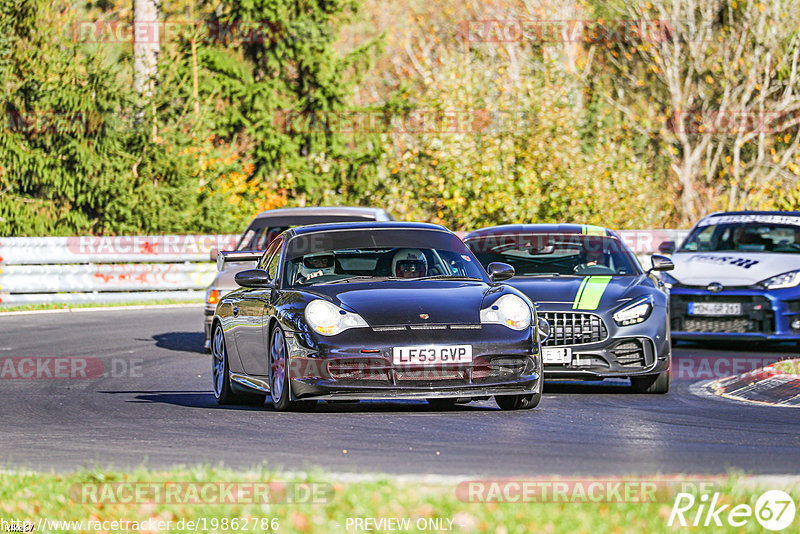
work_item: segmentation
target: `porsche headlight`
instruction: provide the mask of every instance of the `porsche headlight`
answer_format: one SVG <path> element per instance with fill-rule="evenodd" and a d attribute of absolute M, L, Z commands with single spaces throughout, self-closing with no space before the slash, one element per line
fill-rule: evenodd
<path fill-rule="evenodd" d="M 778 289 L 795 287 L 800 285 L 800 271 L 792 271 L 769 278 L 757 284 L 767 289 Z"/>
<path fill-rule="evenodd" d="M 619 326 L 626 326 L 640 323 L 646 320 L 649 316 L 653 308 L 652 297 L 647 296 L 637 299 L 633 302 L 626 305 L 613 314 L 613 318 Z"/>
<path fill-rule="evenodd" d="M 325 300 L 317 299 L 309 303 L 305 310 L 305 317 L 308 324 L 313 331 L 322 335 L 329 336 L 335 335 L 350 328 L 367 327 L 369 326 L 361 316 L 355 313 L 350 313 L 335 305 Z"/>
<path fill-rule="evenodd" d="M 506 294 L 499 298 L 490 307 L 480 310 L 480 315 L 481 323 L 488 324 L 501 324 L 509 328 L 516 330 L 523 330 L 529 327 L 532 321 L 532 316 L 530 307 L 524 300 L 517 296 L 512 294 Z"/>

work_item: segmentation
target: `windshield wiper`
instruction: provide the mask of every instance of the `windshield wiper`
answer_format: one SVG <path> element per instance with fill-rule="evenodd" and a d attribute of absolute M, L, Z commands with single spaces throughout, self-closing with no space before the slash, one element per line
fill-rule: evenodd
<path fill-rule="evenodd" d="M 455 275 L 433 275 L 431 276 L 422 277 L 416 278 L 408 278 L 403 280 L 428 280 L 437 279 L 460 280 L 467 280 L 484 281 L 481 279 L 476 277 Z"/>
<path fill-rule="evenodd" d="M 316 284 L 308 284 L 311 285 L 327 285 L 339 283 L 347 283 L 352 281 L 365 280 L 378 281 L 393 280 L 398 278 L 392 277 L 380 276 L 360 275 L 356 275 L 358 276 L 353 276 L 329 281 Z"/>

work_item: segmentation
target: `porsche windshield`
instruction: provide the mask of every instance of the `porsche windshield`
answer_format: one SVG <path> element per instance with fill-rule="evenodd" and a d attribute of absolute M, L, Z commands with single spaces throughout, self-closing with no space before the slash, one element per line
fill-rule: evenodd
<path fill-rule="evenodd" d="M 699 252 L 703 251 L 722 252 L 762 252 L 800 254 L 800 226 L 791 225 L 756 223 L 725 223 L 707 225 L 696 228 L 677 252 Z"/>
<path fill-rule="evenodd" d="M 617 238 L 576 234 L 506 234 L 481 236 L 468 240 L 467 245 L 485 267 L 492 262 L 504 262 L 513 266 L 517 276 L 620 275 L 631 275 L 642 274 L 638 264 L 622 243 Z"/>
<path fill-rule="evenodd" d="M 384 230 L 380 231 L 369 230 L 365 231 L 346 231 L 298 235 L 289 242 L 284 277 L 285 284 L 290 287 L 295 286 L 388 280 L 434 279 L 471 279 L 486 281 L 486 275 L 457 236 L 445 232 Z"/>

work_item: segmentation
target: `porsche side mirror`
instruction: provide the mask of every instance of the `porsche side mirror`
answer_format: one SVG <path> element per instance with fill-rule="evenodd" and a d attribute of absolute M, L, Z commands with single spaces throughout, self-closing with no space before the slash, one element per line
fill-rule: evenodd
<path fill-rule="evenodd" d="M 652 266 L 650 271 L 668 271 L 673 270 L 675 266 L 671 259 L 665 256 L 655 254 L 651 256 L 651 262 Z"/>
<path fill-rule="evenodd" d="M 544 343 L 551 335 L 551 326 L 549 322 L 544 318 L 540 317 L 537 322 L 537 326 L 539 338 L 539 343 Z"/>
<path fill-rule="evenodd" d="M 515 275 L 515 271 L 514 267 L 508 264 L 500 262 L 493 262 L 488 265 L 487 271 L 488 270 L 489 277 L 492 282 L 498 282 L 510 279 Z"/>
<path fill-rule="evenodd" d="M 669 240 L 667 241 L 663 241 L 658 247 L 659 253 L 664 254 L 671 254 L 675 252 L 676 246 L 675 241 Z"/>
<path fill-rule="evenodd" d="M 270 280 L 267 271 L 260 269 L 250 269 L 235 274 L 235 280 L 237 284 L 243 287 L 254 288 L 265 288 L 274 287 L 274 283 Z"/>

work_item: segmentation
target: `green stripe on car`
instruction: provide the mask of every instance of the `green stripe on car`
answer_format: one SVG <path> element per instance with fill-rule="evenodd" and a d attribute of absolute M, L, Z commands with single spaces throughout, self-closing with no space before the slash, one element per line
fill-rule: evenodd
<path fill-rule="evenodd" d="M 586 235 L 595 236 L 606 236 L 606 230 L 605 228 L 593 225 L 588 225 L 584 224 L 582 227 L 582 234 Z"/>
<path fill-rule="evenodd" d="M 582 281 L 575 298 L 573 305 L 573 309 L 591 310 L 596 310 L 598 307 L 603 294 L 607 286 L 611 282 L 612 276 L 589 276 Z"/>

